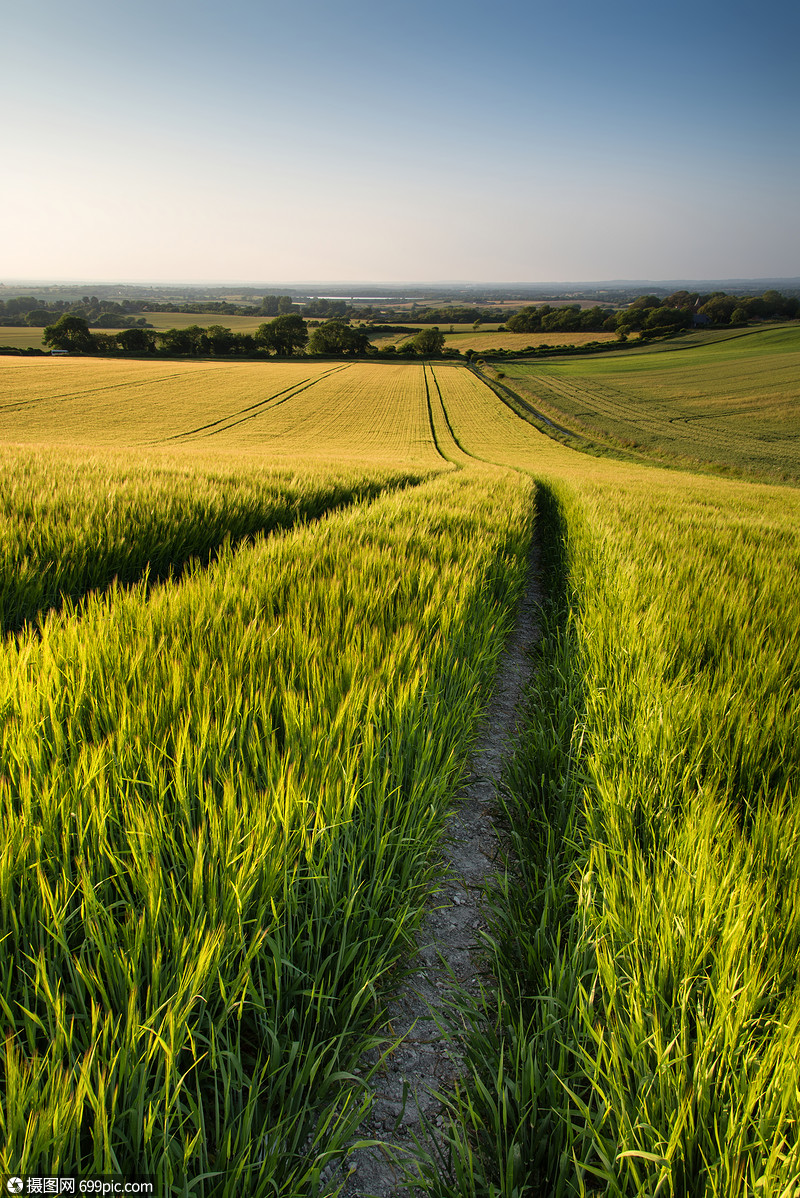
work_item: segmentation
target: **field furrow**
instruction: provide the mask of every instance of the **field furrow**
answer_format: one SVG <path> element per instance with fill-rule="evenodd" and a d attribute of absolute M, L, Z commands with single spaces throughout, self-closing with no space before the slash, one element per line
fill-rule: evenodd
<path fill-rule="evenodd" d="M 338 366 L 315 378 L 306 378 L 266 397 L 234 412 L 180 433 L 174 434 L 166 440 L 187 441 L 192 437 L 198 435 L 214 435 L 218 432 L 225 431 L 244 423 L 270 403 L 282 403 L 292 396 L 331 374 L 339 373 L 348 367 Z"/>
<path fill-rule="evenodd" d="M 475 464 L 475 458 L 466 453 L 456 438 L 446 410 L 443 403 L 439 382 L 432 367 L 427 367 L 426 381 L 433 433 L 441 454 L 450 461 L 458 465 Z"/>
<path fill-rule="evenodd" d="M 558 460 L 565 451 L 521 418 L 493 392 L 489 386 L 471 372 L 463 368 L 437 365 L 433 371 L 444 411 L 455 439 L 465 453 L 482 461 L 529 470 L 545 466 L 550 460 Z"/>

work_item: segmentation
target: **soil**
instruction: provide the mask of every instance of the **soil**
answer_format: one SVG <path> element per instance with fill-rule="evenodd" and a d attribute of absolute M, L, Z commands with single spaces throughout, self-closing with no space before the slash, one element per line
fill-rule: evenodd
<path fill-rule="evenodd" d="M 433 1092 L 451 1088 L 459 1073 L 459 1061 L 439 1031 L 436 1020 L 456 985 L 474 994 L 487 979 L 477 946 L 483 926 L 482 895 L 499 856 L 499 838 L 493 822 L 496 792 L 506 760 L 512 751 L 518 705 L 531 672 L 530 651 L 537 638 L 536 614 L 540 595 L 535 557 L 531 560 L 526 588 L 518 610 L 516 622 L 499 666 L 494 693 L 482 717 L 469 771 L 448 824 L 442 846 L 442 883 L 431 899 L 419 936 L 415 968 L 388 1006 L 386 1032 L 397 1045 L 373 1077 L 374 1099 L 369 1116 L 359 1130 L 359 1138 L 381 1140 L 381 1148 L 353 1150 L 345 1159 L 334 1183 L 345 1181 L 342 1198 L 386 1198 L 410 1191 L 400 1188 L 403 1172 L 400 1161 L 413 1168 L 416 1140 L 429 1152 L 435 1150 L 426 1126 L 434 1137 L 442 1109 Z M 367 1074 L 378 1058 L 377 1052 L 363 1061 L 363 1074 Z"/>

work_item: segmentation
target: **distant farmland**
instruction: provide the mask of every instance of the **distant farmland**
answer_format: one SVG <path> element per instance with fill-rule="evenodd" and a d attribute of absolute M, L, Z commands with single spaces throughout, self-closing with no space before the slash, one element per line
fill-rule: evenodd
<path fill-rule="evenodd" d="M 522 351 L 529 347 L 585 344 L 591 341 L 614 341 L 616 334 L 608 332 L 584 333 L 522 333 L 496 332 L 497 325 L 483 326 L 476 332 L 471 325 L 455 325 L 453 333 L 448 332 L 450 325 L 442 325 L 446 338 L 446 347 L 450 349 L 485 351 L 491 349 Z M 157 331 L 194 326 L 205 327 L 216 324 L 238 333 L 253 333 L 269 318 L 262 316 L 233 316 L 192 313 L 144 312 L 142 317 Z M 5 326 L 0 328 L 0 345 L 22 348 L 42 348 L 43 328 L 24 328 Z M 376 347 L 399 346 L 410 339 L 411 333 L 376 334 L 370 340 Z M 425 328 L 431 326 L 409 323 L 407 328 Z M 97 328 L 93 332 L 117 332 L 120 330 Z"/>
<path fill-rule="evenodd" d="M 591 442 L 644 460 L 589 456 L 545 436 L 467 367 L 446 363 L 0 359 L 0 608 L 4 629 L 0 666 L 0 971 L 5 1029 L 0 1173 L 152 1175 L 165 1198 L 319 1195 L 358 1127 L 364 1101 L 363 1063 L 441 871 L 440 843 L 537 544 L 541 634 L 519 739 L 500 794 L 511 857 L 494 887 L 485 1005 L 463 1004 L 450 1032 L 465 1063 L 441 1130 L 453 1171 L 429 1165 L 420 1187 L 432 1195 L 789 1195 L 800 1183 L 800 793 L 800 489 L 688 471 L 688 465 L 797 478 L 798 329 L 772 329 L 706 347 L 502 366 L 516 395 Z"/>

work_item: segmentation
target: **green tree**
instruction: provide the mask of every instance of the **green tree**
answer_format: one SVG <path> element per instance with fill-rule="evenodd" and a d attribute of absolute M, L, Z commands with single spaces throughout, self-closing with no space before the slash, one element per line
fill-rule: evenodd
<path fill-rule="evenodd" d="M 410 344 L 417 353 L 427 356 L 440 354 L 444 348 L 445 336 L 436 325 L 432 327 L 420 330 L 412 339 Z"/>
<path fill-rule="evenodd" d="M 289 356 L 297 350 L 304 348 L 308 340 L 308 334 L 307 325 L 299 314 L 284 314 L 267 323 L 260 325 L 255 336 L 257 342 L 273 351 L 279 356 Z"/>
<path fill-rule="evenodd" d="M 541 328 L 542 314 L 547 315 L 550 310 L 549 305 L 544 305 L 542 309 L 530 305 L 523 308 L 506 321 L 506 326 L 509 331 L 516 332 L 538 332 Z"/>
<path fill-rule="evenodd" d="M 700 307 L 699 311 L 710 319 L 714 324 L 725 324 L 729 323 L 733 312 L 738 305 L 736 298 L 723 292 L 718 292 L 713 294 L 709 300 Z"/>
<path fill-rule="evenodd" d="M 581 310 L 579 305 L 565 305 L 552 311 L 542 318 L 541 326 L 542 332 L 559 331 L 578 331 L 581 327 Z"/>
<path fill-rule="evenodd" d="M 64 314 L 56 323 L 45 328 L 43 334 L 43 343 L 52 347 L 80 353 L 89 353 L 95 348 L 86 320 L 81 317 L 70 314 Z"/>
<path fill-rule="evenodd" d="M 653 294 L 648 294 L 636 298 L 630 305 L 630 309 L 649 309 L 661 307 L 661 299 Z"/>
<path fill-rule="evenodd" d="M 201 350 L 202 339 L 205 334 L 205 330 L 199 326 L 193 325 L 182 329 L 170 329 L 159 333 L 158 338 L 161 350 L 167 354 L 182 355 L 198 355 Z"/>
<path fill-rule="evenodd" d="M 235 354 L 237 350 L 237 336 L 229 328 L 218 325 L 212 325 L 207 328 L 201 340 L 201 348 L 202 352 L 219 356 Z"/>
<path fill-rule="evenodd" d="M 91 334 L 93 352 L 104 354 L 112 354 L 117 352 L 118 348 L 117 336 L 113 333 L 95 333 Z"/>
<path fill-rule="evenodd" d="M 116 336 L 117 343 L 124 352 L 139 353 L 152 352 L 155 341 L 155 332 L 137 327 L 121 330 Z"/>
<path fill-rule="evenodd" d="M 642 325 L 643 331 L 660 334 L 665 334 L 669 332 L 676 332 L 687 327 L 691 324 L 691 313 L 686 310 L 675 308 L 668 308 L 662 307 L 650 309 L 647 313 Z"/>
<path fill-rule="evenodd" d="M 53 313 L 46 309 L 42 308 L 38 308 L 28 312 L 25 318 L 25 323 L 31 327 L 41 327 L 46 326 L 48 322 L 52 317 Z"/>
<path fill-rule="evenodd" d="M 361 328 L 352 328 L 347 322 L 335 319 L 320 324 L 312 333 L 308 348 L 310 353 L 329 355 L 356 355 L 365 353 L 369 344 L 368 330 Z"/>

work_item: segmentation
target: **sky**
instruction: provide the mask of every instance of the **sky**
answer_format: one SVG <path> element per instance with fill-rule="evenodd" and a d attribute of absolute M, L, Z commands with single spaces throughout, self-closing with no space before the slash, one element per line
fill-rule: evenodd
<path fill-rule="evenodd" d="M 77 280 L 147 282 L 510 282 L 800 277 L 800 4 L 777 0 L 765 5 L 726 0 L 645 4 L 640 0 L 506 0 L 496 5 L 465 0 L 406 0 L 398 6 L 375 0 L 225 0 L 142 0 L 129 4 L 84 0 L 0 0 L 2 63 L 0 74 L 0 282 Z"/>

